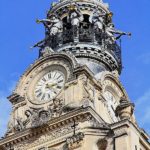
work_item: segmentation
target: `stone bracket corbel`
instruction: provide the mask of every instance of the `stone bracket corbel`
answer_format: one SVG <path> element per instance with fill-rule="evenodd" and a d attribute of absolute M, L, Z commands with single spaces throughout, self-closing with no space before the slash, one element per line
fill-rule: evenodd
<path fill-rule="evenodd" d="M 21 102 L 25 100 L 26 99 L 22 96 L 16 93 L 13 93 L 13 94 L 8 97 L 7 97 L 12 104 L 16 104 Z"/>

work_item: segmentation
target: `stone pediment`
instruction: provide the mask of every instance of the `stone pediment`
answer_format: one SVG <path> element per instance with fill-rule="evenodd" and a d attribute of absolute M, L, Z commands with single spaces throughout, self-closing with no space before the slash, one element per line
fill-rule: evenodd
<path fill-rule="evenodd" d="M 28 129 L 23 130 L 13 135 L 9 136 L 4 139 L 0 140 L 0 145 L 5 145 L 6 147 L 12 144 L 13 143 L 19 144 L 20 143 L 27 143 L 28 145 L 32 144 L 30 142 L 31 140 L 33 144 L 34 143 L 33 141 L 39 139 L 40 139 L 41 136 L 49 133 L 49 139 L 46 139 L 52 141 L 59 137 L 59 138 L 64 137 L 64 133 L 66 135 L 73 134 L 75 129 L 75 132 L 78 132 L 79 129 L 84 130 L 89 129 L 87 128 L 92 128 L 108 129 L 109 131 L 109 127 L 102 119 L 91 107 L 86 107 L 88 108 L 80 108 L 63 115 L 60 117 L 55 118 L 44 124 L 40 126 L 35 127 Z M 77 127 L 73 129 L 74 120 L 77 124 L 78 122 L 78 126 Z M 53 131 L 53 135 L 52 133 Z"/>

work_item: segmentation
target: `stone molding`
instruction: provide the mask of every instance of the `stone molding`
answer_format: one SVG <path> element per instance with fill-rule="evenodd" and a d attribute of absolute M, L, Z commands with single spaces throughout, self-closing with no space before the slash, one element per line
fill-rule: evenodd
<path fill-rule="evenodd" d="M 83 57 L 91 59 L 92 60 L 97 62 L 95 63 L 103 63 L 106 67 L 107 68 L 111 71 L 116 70 L 120 68 L 121 69 L 118 65 L 119 63 L 121 66 L 120 62 L 121 64 L 120 60 L 118 60 L 117 56 L 114 55 L 114 53 L 99 46 L 93 44 L 89 44 L 85 43 L 87 44 L 77 44 L 76 46 L 74 45 L 67 44 L 62 46 L 62 47 L 57 49 L 56 51 L 62 51 L 67 52 L 71 51 L 75 56 L 77 58 Z"/>
<path fill-rule="evenodd" d="M 108 128 L 108 126 L 91 107 L 86 107 L 88 108 L 81 108 L 73 111 L 60 117 L 56 118 L 55 118 L 51 120 L 47 123 L 41 126 L 34 128 L 26 129 L 13 135 L 9 136 L 4 139 L 0 140 L 0 145 L 5 145 L 6 147 L 10 145 L 14 145 L 19 143 L 25 141 L 32 139 L 41 135 L 43 135 L 48 132 L 53 131 L 57 129 L 59 129 L 63 126 L 66 126 L 72 123 L 74 119 L 77 122 L 81 122 L 87 120 L 85 119 L 90 119 L 95 118 L 97 120 L 97 124 L 99 124 L 99 127 L 104 128 Z"/>
<path fill-rule="evenodd" d="M 82 1 L 84 2 L 75 1 L 73 2 L 77 2 L 79 6 L 82 11 L 86 11 L 84 10 L 91 12 L 97 7 L 97 5 L 99 6 L 99 10 L 105 12 L 109 12 L 108 7 L 109 6 L 105 4 L 96 0 L 97 1 L 92 2 L 94 1 L 86 0 Z M 52 10 L 51 8 L 50 13 L 53 13 L 54 12 L 60 15 L 60 17 L 63 13 L 64 14 L 68 12 L 66 11 L 68 7 L 69 4 L 70 6 L 70 1 L 62 1 L 58 3 L 53 5 Z"/>
<path fill-rule="evenodd" d="M 145 134 L 144 135 L 142 134 L 143 132 L 139 127 L 134 124 L 134 123 L 127 119 L 123 120 L 122 120 L 116 123 L 110 125 L 111 130 L 114 131 L 115 135 L 114 133 L 114 138 L 115 136 L 117 137 L 122 136 L 126 135 L 125 136 L 129 135 L 129 130 L 128 130 L 129 128 L 134 130 L 135 132 L 138 136 L 141 141 L 148 147 L 150 147 L 150 144 L 148 140 L 149 140 L 149 136 Z"/>

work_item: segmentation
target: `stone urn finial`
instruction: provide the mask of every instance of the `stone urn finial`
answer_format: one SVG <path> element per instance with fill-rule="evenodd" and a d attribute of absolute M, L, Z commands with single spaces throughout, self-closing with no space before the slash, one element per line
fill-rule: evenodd
<path fill-rule="evenodd" d="M 119 116 L 121 120 L 127 119 L 132 120 L 132 116 L 134 111 L 134 104 L 129 102 L 125 96 L 124 96 L 122 97 L 121 97 L 120 101 L 120 105 L 118 105 L 118 107 L 116 109 L 116 115 Z"/>

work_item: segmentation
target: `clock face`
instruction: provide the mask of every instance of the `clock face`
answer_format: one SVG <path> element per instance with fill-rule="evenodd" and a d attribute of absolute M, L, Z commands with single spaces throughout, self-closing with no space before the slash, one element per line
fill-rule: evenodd
<path fill-rule="evenodd" d="M 110 112 L 111 117 L 114 122 L 117 121 L 118 121 L 118 120 L 115 114 L 116 107 L 118 106 L 118 103 L 115 97 L 111 92 L 107 91 L 105 93 L 105 99 L 107 100 L 108 108 Z"/>
<path fill-rule="evenodd" d="M 56 70 L 51 70 L 53 71 L 50 71 L 43 75 L 37 82 L 34 89 L 34 95 L 37 100 L 41 102 L 52 100 L 61 90 L 63 87 L 65 82 L 65 78 L 64 74 L 60 71 Z"/>

